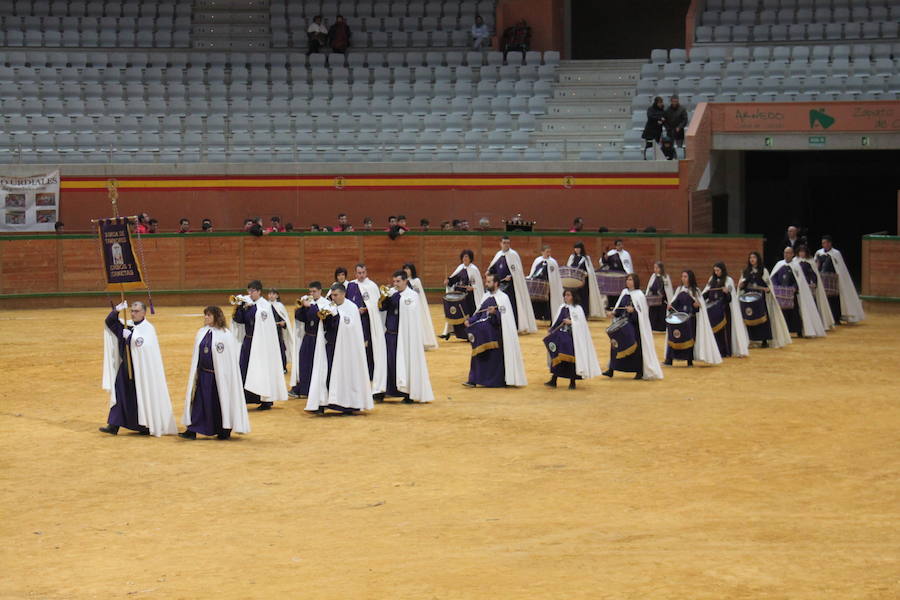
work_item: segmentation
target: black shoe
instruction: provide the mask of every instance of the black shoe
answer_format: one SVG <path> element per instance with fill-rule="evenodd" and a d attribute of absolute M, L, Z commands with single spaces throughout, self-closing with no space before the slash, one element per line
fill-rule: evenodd
<path fill-rule="evenodd" d="M 143 427 L 137 432 L 141 435 L 147 436 L 151 435 L 149 429 L 145 427 Z"/>
<path fill-rule="evenodd" d="M 98 428 L 99 431 L 105 433 L 113 435 L 117 435 L 120 426 L 108 425 L 107 426 Z"/>
<path fill-rule="evenodd" d="M 273 406 L 273 402 L 262 402 L 257 408 L 258 411 L 262 411 L 271 410 Z"/>
<path fill-rule="evenodd" d="M 465 387 L 471 388 L 475 388 L 476 386 L 476 384 L 472 382 L 467 381 L 462 384 Z"/>
<path fill-rule="evenodd" d="M 692 359 L 687 361 L 687 365 L 688 367 L 692 367 L 693 365 L 693 361 Z"/>
<path fill-rule="evenodd" d="M 289 391 L 288 394 L 289 398 L 295 399 L 299 398 L 299 395 L 291 391 Z"/>
<path fill-rule="evenodd" d="M 231 431 L 224 431 L 226 432 L 221 432 L 217 434 L 217 439 L 222 440 L 229 440 L 231 436 Z"/>
<path fill-rule="evenodd" d="M 672 366 L 672 360 L 665 360 L 663 364 L 667 366 Z"/>
<path fill-rule="evenodd" d="M 383 402 L 385 398 L 386 394 L 384 392 L 373 395 L 373 397 L 376 401 Z"/>
<path fill-rule="evenodd" d="M 553 388 L 557 387 L 557 383 L 555 378 L 552 379 L 544 383 L 545 386 Z"/>
<path fill-rule="evenodd" d="M 637 373 L 634 378 L 636 380 L 644 379 L 643 378 L 643 374 L 641 373 Z"/>
<path fill-rule="evenodd" d="M 447 334 L 438 335 L 437 337 L 447 341 L 451 338 L 450 337 L 451 334 Z"/>
<path fill-rule="evenodd" d="M 403 397 L 402 402 L 402 403 L 407 404 L 413 404 L 416 402 L 407 395 Z"/>
<path fill-rule="evenodd" d="M 607 377 L 612 378 L 614 374 L 612 369 L 609 369 L 609 370 L 602 372 L 602 375 Z"/>
<path fill-rule="evenodd" d="M 569 385 L 568 384 L 568 389 L 576 389 L 576 381 L 575 379 L 571 379 Z"/>
<path fill-rule="evenodd" d="M 178 434 L 181 438 L 185 439 L 194 440 L 196 439 L 196 432 L 190 431 L 191 430 L 187 430 Z"/>
<path fill-rule="evenodd" d="M 761 346 L 763 348 L 768 348 L 769 346 L 768 340 L 763 340 Z"/>

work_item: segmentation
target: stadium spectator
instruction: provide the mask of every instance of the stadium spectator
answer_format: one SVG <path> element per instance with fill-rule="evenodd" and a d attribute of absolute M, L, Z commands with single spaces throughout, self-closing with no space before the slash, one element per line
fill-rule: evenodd
<path fill-rule="evenodd" d="M 186 234 L 190 232 L 190 221 L 186 218 L 181 218 L 179 222 L 179 226 L 178 233 Z"/>
<path fill-rule="evenodd" d="M 661 137 L 660 144 L 660 148 L 662 153 L 666 160 L 675 160 L 677 157 L 677 153 L 672 139 L 667 133 Z"/>
<path fill-rule="evenodd" d="M 483 231 L 489 230 L 490 228 L 490 219 L 486 217 L 481 217 L 479 220 L 479 229 Z"/>
<path fill-rule="evenodd" d="M 508 52 L 513 51 L 520 51 L 524 53 L 529 51 L 532 32 L 526 21 L 522 19 L 515 24 L 504 31 L 503 38 L 503 53 L 505 62 Z"/>
<path fill-rule="evenodd" d="M 283 232 L 286 230 L 282 224 L 280 217 L 274 216 L 270 218 L 271 226 L 265 230 L 265 233 Z"/>
<path fill-rule="evenodd" d="M 328 32 L 328 39 L 330 47 L 334 53 L 345 54 L 350 46 L 351 38 L 351 31 L 342 15 L 337 15 L 334 23 L 330 28 Z"/>
<path fill-rule="evenodd" d="M 646 159 L 646 149 L 652 148 L 654 143 L 659 143 L 665 122 L 665 109 L 663 99 L 657 95 L 651 105 L 647 110 L 647 122 L 642 133 L 642 139 L 646 140 L 645 151 L 644 149 Z"/>
<path fill-rule="evenodd" d="M 149 215 L 145 212 L 139 214 L 137 218 L 137 224 L 135 228 L 135 233 L 144 234 L 149 233 Z"/>
<path fill-rule="evenodd" d="M 450 221 L 443 221 L 441 224 L 441 231 L 452 231 L 454 228 Z"/>
<path fill-rule="evenodd" d="M 316 15 L 307 30 L 308 38 L 308 50 L 307 55 L 320 52 L 323 46 L 327 43 L 328 35 L 328 29 L 322 23 L 322 15 Z"/>
<path fill-rule="evenodd" d="M 213 224 L 210 218 L 204 218 L 202 221 L 201 228 L 202 232 L 208 233 L 213 232 Z"/>
<path fill-rule="evenodd" d="M 483 47 L 490 47 L 491 31 L 480 15 L 476 15 L 474 24 L 472 25 L 471 32 L 473 40 L 473 49 L 479 50 Z"/>
<path fill-rule="evenodd" d="M 393 224 L 389 231 L 389 236 L 392 240 L 406 233 L 408 229 L 405 215 L 400 215 L 396 217 L 394 226 Z"/>
<path fill-rule="evenodd" d="M 423 232 L 424 231 L 429 231 L 430 229 L 430 221 L 424 218 L 420 220 L 420 226 Z"/>
<path fill-rule="evenodd" d="M 372 218 L 370 217 L 365 217 L 363 223 L 363 230 L 366 231 L 371 231 L 373 230 L 374 222 Z"/>
<path fill-rule="evenodd" d="M 348 217 L 346 213 L 340 213 L 338 216 L 338 223 L 334 230 L 334 231 L 339 232 L 348 232 L 355 231 L 353 227 L 349 222 Z"/>
<path fill-rule="evenodd" d="M 286 223 L 284 228 L 285 230 L 285 232 L 292 232 L 294 231 L 294 227 L 293 223 L 289 222 L 290 223 Z"/>
<path fill-rule="evenodd" d="M 457 219 L 453 219 L 451 223 L 452 225 L 452 230 L 457 231 L 461 230 L 460 226 L 461 222 L 461 220 Z"/>
<path fill-rule="evenodd" d="M 407 223 L 406 215 L 398 215 L 397 221 L 398 228 L 405 232 L 409 230 Z"/>
<path fill-rule="evenodd" d="M 153 234 L 158 233 L 159 223 L 157 219 L 151 218 L 148 222 L 148 229 L 147 233 Z"/>
<path fill-rule="evenodd" d="M 688 116 L 686 108 L 681 105 L 677 94 L 670 97 L 670 105 L 664 110 L 665 124 L 669 136 L 677 147 L 683 147 L 685 134 L 685 129 L 688 123 Z"/>
<path fill-rule="evenodd" d="M 463 219 L 459 221 L 459 230 L 462 231 L 470 231 L 470 225 L 468 221 L 469 220 Z"/>
<path fill-rule="evenodd" d="M 575 233 L 583 231 L 583 219 L 580 217 L 576 217 L 573 221 L 573 225 L 569 232 Z"/>
<path fill-rule="evenodd" d="M 55 233 L 60 234 L 64 233 L 64 222 L 63 222 L 59 220 L 54 223 L 54 229 Z"/>
<path fill-rule="evenodd" d="M 313 232 L 320 232 L 323 230 L 322 229 L 318 224 L 314 223 L 310 225 L 310 231 Z"/>
<path fill-rule="evenodd" d="M 397 224 L 397 217 L 393 215 L 392 215 L 388 217 L 388 226 L 385 231 L 390 232 Z"/>

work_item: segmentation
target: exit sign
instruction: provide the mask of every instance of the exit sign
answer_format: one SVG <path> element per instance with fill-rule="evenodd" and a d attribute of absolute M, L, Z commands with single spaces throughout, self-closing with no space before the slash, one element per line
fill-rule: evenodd
<path fill-rule="evenodd" d="M 826 136 L 809 136 L 808 140 L 809 146 L 825 146 L 826 142 Z"/>

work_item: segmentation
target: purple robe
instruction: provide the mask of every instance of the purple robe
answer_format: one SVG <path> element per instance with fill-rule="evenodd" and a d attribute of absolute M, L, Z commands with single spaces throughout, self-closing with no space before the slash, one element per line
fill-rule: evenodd
<path fill-rule="evenodd" d="M 505 369 L 502 342 L 502 329 L 500 312 L 498 311 L 492 314 L 482 313 L 469 317 L 466 322 L 471 323 L 484 320 L 494 328 L 496 337 L 500 344 L 499 348 L 487 350 L 471 357 L 468 382 L 485 387 L 505 387 Z M 482 304 L 481 309 L 496 305 L 495 298 L 489 298 Z"/>
<path fill-rule="evenodd" d="M 578 303 L 583 307 L 587 307 L 586 314 L 589 313 L 590 301 L 590 284 L 586 279 L 584 285 L 574 290 L 574 291 L 578 296 Z M 592 276 L 588 271 L 587 262 L 584 256 L 574 255 L 570 257 L 570 262 L 569 266 L 576 268 L 586 273 L 588 278 Z M 614 302 L 608 306 L 614 305 L 615 299 Z"/>
<path fill-rule="evenodd" d="M 666 326 L 665 319 L 667 310 L 666 307 L 669 300 L 667 297 L 664 281 L 661 276 L 657 276 L 648 290 L 648 296 L 652 294 L 659 294 L 662 298 L 662 303 L 657 306 L 649 306 L 649 319 L 652 331 L 666 331 Z"/>
<path fill-rule="evenodd" d="M 505 255 L 501 255 L 493 265 L 488 269 L 487 273 L 492 273 L 497 277 L 500 286 L 500 290 L 507 294 L 512 308 L 515 324 L 519 324 L 517 308 L 517 303 L 514 279 L 511 275 L 512 273 L 507 262 Z M 511 278 L 507 281 L 502 281 L 507 277 Z"/>
<path fill-rule="evenodd" d="M 545 337 L 543 341 L 548 350 L 550 358 L 550 370 L 552 375 L 559 377 L 571 379 L 582 379 L 576 373 L 574 342 L 569 326 L 561 325 L 563 320 L 570 317 L 568 307 L 563 307 L 551 328 L 557 328 L 554 332 Z"/>
<path fill-rule="evenodd" d="M 396 292 L 393 296 L 384 299 L 380 304 L 379 309 L 386 313 L 385 328 L 386 351 L 387 365 L 386 396 L 395 397 L 406 397 L 407 395 L 399 391 L 396 386 L 397 347 L 400 316 L 399 317 L 401 294 Z"/>
<path fill-rule="evenodd" d="M 241 372 L 242 383 L 246 382 L 253 339 L 255 324 L 255 317 L 257 309 L 256 305 L 252 305 L 248 307 L 242 305 L 238 305 L 235 310 L 233 317 L 233 321 L 244 325 L 245 331 L 245 336 L 243 340 L 240 353 L 239 364 Z M 244 392 L 246 403 L 253 404 L 258 404 L 262 401 L 259 395 L 245 389 Z"/>
<path fill-rule="evenodd" d="M 713 333 L 722 358 L 732 356 L 731 327 L 727 320 L 731 317 L 730 303 L 732 300 L 731 294 L 723 289 L 710 289 L 704 296 L 708 305 L 712 302 L 720 300 L 725 304 L 725 313 L 726 319 L 725 326 Z M 709 284 L 710 288 L 725 288 L 725 280 L 713 276 Z"/>
<path fill-rule="evenodd" d="M 332 369 L 338 331 L 342 319 L 339 313 L 335 315 L 328 314 L 322 322 L 324 328 L 323 332 L 326 344 L 325 350 L 326 352 L 327 367 L 326 387 L 330 386 L 330 380 Z"/>
<path fill-rule="evenodd" d="M 803 329 L 802 321 L 799 310 L 799 301 L 797 289 L 797 281 L 790 266 L 785 265 L 772 275 L 772 284 L 784 287 L 790 287 L 794 288 L 794 307 L 789 309 L 781 308 L 786 323 L 790 333 L 795 333 L 802 337 Z"/>
<path fill-rule="evenodd" d="M 549 297 L 545 300 L 531 300 L 533 307 L 535 318 L 541 320 L 550 320 L 552 316 Z M 544 260 L 539 263 L 537 268 L 530 277 L 532 279 L 549 281 L 548 261 Z"/>
<path fill-rule="evenodd" d="M 373 349 L 371 341 L 371 328 L 370 317 L 368 310 L 360 313 L 368 367 L 370 381 L 374 378 L 374 360 Z M 358 282 L 354 280 L 346 284 L 346 298 L 351 301 L 359 308 L 366 308 L 365 300 L 359 286 Z"/>
<path fill-rule="evenodd" d="M 687 330 L 690 335 L 689 339 L 682 338 L 678 341 L 682 343 L 692 340 L 696 341 L 696 318 L 695 314 L 697 310 L 693 305 L 694 300 L 688 292 L 682 291 L 673 300 L 671 304 L 675 311 L 689 314 L 692 317 L 687 321 L 688 325 Z M 667 339 L 666 352 L 666 361 L 670 362 L 673 360 L 693 360 L 693 347 L 681 349 L 675 349 L 670 346 Z"/>
<path fill-rule="evenodd" d="M 466 269 L 461 269 L 457 274 L 448 278 L 448 284 L 455 289 L 466 294 L 465 298 L 462 305 L 463 312 L 466 317 L 471 316 L 476 310 L 474 294 L 474 290 L 470 291 L 466 290 L 467 286 L 472 285 Z M 454 335 L 461 340 L 468 341 L 466 330 L 465 323 L 461 323 L 453 326 Z"/>
<path fill-rule="evenodd" d="M 748 336 L 751 341 L 766 341 L 772 339 L 772 332 L 770 320 L 768 317 L 768 308 L 766 302 L 762 302 L 762 306 L 763 314 L 767 317 L 765 321 L 757 325 L 747 325 Z M 742 289 L 769 288 L 768 284 L 763 279 L 761 271 L 756 270 L 745 271 L 743 275 L 744 280 L 742 284 Z"/>
<path fill-rule="evenodd" d="M 290 392 L 298 396 L 308 396 L 312 374 L 318 329 L 320 321 L 317 315 L 318 306 L 314 304 L 307 308 L 302 307 L 295 309 L 295 319 L 303 324 L 304 332 L 300 345 L 299 354 L 298 377 L 297 383 Z"/>
<path fill-rule="evenodd" d="M 118 369 L 114 385 L 116 404 L 110 408 L 107 420 L 108 425 L 122 427 L 135 431 L 150 431 L 138 423 L 137 393 L 133 376 L 129 377 L 129 357 L 131 353 L 130 343 L 131 337 L 127 340 L 123 339 L 122 334 L 125 327 L 119 320 L 119 315 L 118 311 L 113 311 L 105 318 L 105 325 L 117 339 L 121 362 Z M 129 331 L 134 327 L 128 327 Z"/>
<path fill-rule="evenodd" d="M 279 344 L 282 370 L 286 372 L 286 348 L 283 336 L 283 333 L 287 327 L 286 321 L 287 317 L 278 312 L 273 303 L 272 308 L 273 316 L 276 322 L 276 332 Z"/>
<path fill-rule="evenodd" d="M 618 349 L 610 345 L 610 357 L 609 370 L 615 371 L 636 373 L 643 374 L 643 363 L 640 327 L 640 321 L 637 311 L 629 313 L 624 308 L 632 305 L 632 300 L 630 295 L 624 295 L 620 303 L 619 308 L 615 310 L 615 317 L 618 318 L 622 317 L 627 318 L 634 327 L 637 346 L 637 350 L 628 356 L 621 358 L 616 358 Z"/>
<path fill-rule="evenodd" d="M 609 254 L 605 253 L 601 256 L 601 269 L 605 271 L 609 271 L 625 273 L 626 271 L 618 253 Z M 618 295 L 609 295 L 607 298 L 607 306 L 614 306 L 618 299 Z"/>
<path fill-rule="evenodd" d="M 222 422 L 221 404 L 217 388 L 212 351 L 212 331 L 208 331 L 201 341 L 198 356 L 197 372 L 191 408 L 191 425 L 187 427 L 188 431 L 210 436 L 228 433 L 230 430 L 223 429 Z"/>

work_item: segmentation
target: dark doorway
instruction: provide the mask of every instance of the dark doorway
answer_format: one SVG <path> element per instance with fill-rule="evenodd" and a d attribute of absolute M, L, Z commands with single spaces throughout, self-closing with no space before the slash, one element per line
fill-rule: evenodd
<path fill-rule="evenodd" d="M 781 152 L 747 152 L 745 159 L 746 228 L 748 232 L 764 233 L 766 237 L 766 264 L 770 266 L 780 259 L 786 227 L 791 224 L 801 227 L 813 252 L 819 248 L 822 234 L 832 234 L 835 245 L 842 253 L 854 278 L 859 283 L 861 264 L 861 236 L 869 233 L 885 231 L 895 235 L 897 223 L 897 194 L 900 189 L 900 151 L 785 151 Z"/>
<path fill-rule="evenodd" d="M 572 44 L 572 59 L 584 59 L 649 58 L 651 50 L 657 48 L 685 48 L 685 17 L 691 0 L 633 0 L 625 2 L 600 2 L 596 0 L 571 0 Z"/>

